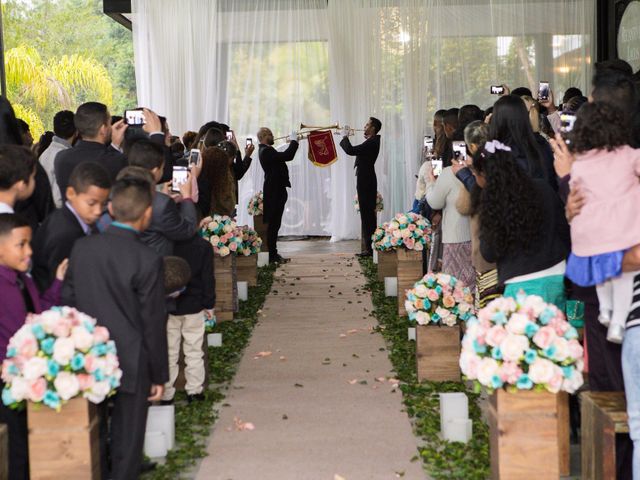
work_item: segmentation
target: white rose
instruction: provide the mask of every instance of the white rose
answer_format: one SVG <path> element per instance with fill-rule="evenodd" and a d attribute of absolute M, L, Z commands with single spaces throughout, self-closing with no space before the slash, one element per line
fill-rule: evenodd
<path fill-rule="evenodd" d="M 520 358 L 524 355 L 525 350 L 529 347 L 529 342 L 526 336 L 520 335 L 508 334 L 500 344 L 500 348 L 502 352 L 503 359 L 506 361 L 518 362 Z"/>
<path fill-rule="evenodd" d="M 30 384 L 27 380 L 21 377 L 17 377 L 12 380 L 10 390 L 11 396 L 16 402 L 20 402 L 28 397 Z"/>
<path fill-rule="evenodd" d="M 61 365 L 64 366 L 68 365 L 71 359 L 75 353 L 75 348 L 73 339 L 69 337 L 59 338 L 55 341 L 54 346 L 53 355 L 53 359 Z"/>
<path fill-rule="evenodd" d="M 554 370 L 555 365 L 550 361 L 546 359 L 537 358 L 534 362 L 530 367 L 528 373 L 530 379 L 536 384 L 544 384 L 549 382 L 552 378 L 554 374 Z"/>
<path fill-rule="evenodd" d="M 54 381 L 54 386 L 57 392 L 62 399 L 66 401 L 78 395 L 79 391 L 79 383 L 76 375 L 69 372 L 63 372 L 65 371 L 59 373 Z"/>
<path fill-rule="evenodd" d="M 24 364 L 23 371 L 23 377 L 29 381 L 33 381 L 40 377 L 42 377 L 46 374 L 47 370 L 47 359 L 40 357 L 32 357 Z"/>
<path fill-rule="evenodd" d="M 431 319 L 430 315 L 426 312 L 424 311 L 418 311 L 416 315 L 416 322 L 420 325 L 425 325 L 429 324 Z"/>
<path fill-rule="evenodd" d="M 228 247 L 224 246 L 219 249 L 219 255 L 222 257 L 228 256 L 230 254 L 230 250 Z"/>
<path fill-rule="evenodd" d="M 411 236 L 412 234 L 412 232 L 408 229 L 403 229 L 402 228 L 401 233 L 402 238 L 407 238 Z"/>
<path fill-rule="evenodd" d="M 109 393 L 111 389 L 109 382 L 105 381 L 96 382 L 91 389 L 91 391 L 84 392 L 83 396 L 93 403 L 101 403 L 106 397 Z"/>
<path fill-rule="evenodd" d="M 415 295 L 421 298 L 425 298 L 427 295 L 428 290 L 426 286 L 420 283 L 415 288 Z"/>
<path fill-rule="evenodd" d="M 570 393 L 574 393 L 583 385 L 584 381 L 582 373 L 575 368 L 571 377 L 572 378 L 565 378 L 563 381 L 562 390 Z"/>
<path fill-rule="evenodd" d="M 506 330 L 510 333 L 518 335 L 521 335 L 525 333 L 525 329 L 529 321 L 528 316 L 518 313 L 513 313 L 509 319 L 506 325 Z"/>
<path fill-rule="evenodd" d="M 402 236 L 401 231 L 397 229 L 392 232 L 393 237 L 400 239 Z"/>
<path fill-rule="evenodd" d="M 451 326 L 449 327 L 455 326 L 457 321 L 457 317 L 455 315 L 451 314 L 446 317 L 443 318 L 442 321 L 446 326 Z"/>
<path fill-rule="evenodd" d="M 45 333 L 49 334 L 53 333 L 54 327 L 60 318 L 60 314 L 56 311 L 52 310 L 48 310 L 40 313 L 41 323 Z"/>
<path fill-rule="evenodd" d="M 81 326 L 77 326 L 72 328 L 71 337 L 75 345 L 75 348 L 83 352 L 88 351 L 93 345 L 93 334 L 88 331 L 85 327 Z"/>
<path fill-rule="evenodd" d="M 498 374 L 499 367 L 498 362 L 492 358 L 486 357 L 480 361 L 478 366 L 477 377 L 478 381 L 482 384 L 486 386 L 491 386 L 492 382 L 491 381 L 494 375 Z"/>
<path fill-rule="evenodd" d="M 408 312 L 413 312 L 417 309 L 414 306 L 413 302 L 409 300 L 405 300 L 405 308 L 407 311 Z"/>
<path fill-rule="evenodd" d="M 553 347 L 555 347 L 555 351 L 553 355 L 553 359 L 561 362 L 568 358 L 569 358 L 570 354 L 568 341 L 561 337 L 557 337 L 552 344 Z"/>
<path fill-rule="evenodd" d="M 547 305 L 541 297 L 536 295 L 527 296 L 523 306 L 531 309 L 535 317 L 538 317 L 547 307 Z"/>
<path fill-rule="evenodd" d="M 233 227 L 232 225 L 228 224 L 223 227 L 223 231 L 226 233 L 232 232 L 234 228 Z"/>

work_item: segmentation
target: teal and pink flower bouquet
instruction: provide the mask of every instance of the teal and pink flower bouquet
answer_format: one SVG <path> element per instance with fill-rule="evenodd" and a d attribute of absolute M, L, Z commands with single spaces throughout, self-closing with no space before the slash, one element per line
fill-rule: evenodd
<path fill-rule="evenodd" d="M 236 252 L 237 255 L 248 256 L 258 254 L 261 250 L 262 243 L 262 239 L 258 235 L 256 231 L 247 226 L 243 226 L 238 229 L 237 236 L 241 238 L 242 242 L 240 246 Z"/>
<path fill-rule="evenodd" d="M 24 324 L 9 341 L 6 358 L 3 362 L 1 378 L 5 384 L 2 394 L 2 402 L 12 409 L 22 408 L 25 401 L 43 404 L 59 412 L 66 402 L 79 395 L 94 403 L 100 403 L 113 394 L 119 386 L 122 373 L 119 365 L 116 347 L 105 327 L 97 325 L 95 319 L 72 308 L 66 307 L 55 307 L 40 314 L 29 314 Z"/>
<path fill-rule="evenodd" d="M 477 318 L 469 320 L 463 341 L 460 362 L 461 371 L 468 380 L 474 381 L 477 390 L 484 386 L 489 392 L 503 388 L 509 391 L 527 390 L 575 393 L 583 383 L 583 349 L 578 340 L 578 332 L 566 319 L 563 312 L 553 305 L 545 303 L 541 297 L 521 294 L 516 299 L 503 297 L 495 299 L 478 312 Z"/>
<path fill-rule="evenodd" d="M 259 191 L 250 198 L 247 208 L 249 215 L 256 216 L 263 215 L 264 208 L 263 201 L 264 200 L 262 191 Z"/>
<path fill-rule="evenodd" d="M 214 254 L 221 257 L 225 257 L 236 252 L 241 248 L 242 242 L 242 236 L 235 221 L 229 216 L 214 215 L 213 217 L 207 217 L 203 222 L 204 226 L 201 231 L 201 236 L 209 241 L 213 246 L 214 250 Z"/>
<path fill-rule="evenodd" d="M 465 286 L 463 282 L 450 275 L 442 273 L 429 273 L 416 283 L 412 289 L 408 290 L 406 294 L 405 307 L 410 321 L 415 322 L 419 325 L 428 325 L 433 324 L 437 325 L 454 326 L 460 321 L 466 322 L 474 318 L 473 296 L 469 288 Z"/>
<path fill-rule="evenodd" d="M 376 197 L 376 202 L 375 211 L 378 212 L 382 212 L 384 209 L 384 203 L 382 194 L 379 192 L 377 192 Z M 356 211 L 356 212 L 360 212 L 359 201 L 357 193 L 354 197 L 354 207 Z"/>
<path fill-rule="evenodd" d="M 421 251 L 428 247 L 431 243 L 432 231 L 430 222 L 421 215 L 410 212 L 406 213 L 399 213 L 390 221 L 384 224 L 375 231 L 372 237 L 373 246 L 377 250 L 384 251 L 401 247 L 405 248 L 409 250 Z M 382 228 L 384 232 L 378 231 Z"/>

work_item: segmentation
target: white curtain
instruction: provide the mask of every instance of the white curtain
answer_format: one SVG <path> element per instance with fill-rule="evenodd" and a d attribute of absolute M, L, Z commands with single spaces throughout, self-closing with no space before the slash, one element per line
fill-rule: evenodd
<path fill-rule="evenodd" d="M 535 1 L 517 0 L 250 0 L 132 0 L 134 41 L 139 102 L 167 116 L 175 133 L 198 129 L 205 121 L 216 120 L 231 124 L 241 145 L 262 126 L 269 126 L 276 135 L 285 135 L 303 123 L 321 126 L 338 122 L 362 129 L 370 115 L 382 120 L 382 149 L 376 165 L 379 189 L 386 203 L 380 222 L 410 207 L 421 156 L 422 136 L 431 132 L 431 120 L 435 110 L 473 103 L 487 109 L 496 99 L 489 94 L 490 85 L 528 86 L 535 92 L 539 80 L 550 81 L 558 102 L 567 87 L 577 86 L 588 92 L 594 46 L 595 4 L 592 0 Z M 338 145 L 339 161 L 330 168 L 315 167 L 307 160 L 306 141 L 290 166 L 292 186 L 281 233 L 285 235 L 331 235 L 334 240 L 359 237 L 359 220 L 352 203 L 355 190 L 353 159 L 344 155 Z M 239 222 L 251 223 L 245 208 L 248 198 L 262 187 L 263 175 L 255 151 L 253 165 L 240 184 Z M 364 140 L 361 135 L 355 135 L 354 144 Z"/>

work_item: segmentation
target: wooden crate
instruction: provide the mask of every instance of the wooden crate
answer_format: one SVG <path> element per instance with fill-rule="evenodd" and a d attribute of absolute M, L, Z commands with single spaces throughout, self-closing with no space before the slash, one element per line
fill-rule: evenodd
<path fill-rule="evenodd" d="M 238 255 L 236 260 L 237 272 L 237 281 L 246 281 L 248 284 L 248 286 L 257 286 L 257 254 L 248 256 Z"/>
<path fill-rule="evenodd" d="M 416 356 L 418 380 L 441 381 L 460 381 L 461 377 L 459 362 L 461 345 L 459 324 L 453 327 L 434 325 L 416 325 Z"/>
<path fill-rule="evenodd" d="M 264 220 L 264 215 L 257 215 L 253 217 L 254 223 L 254 229 L 262 240 L 261 251 L 264 252 L 268 252 L 267 231 L 267 224 Z"/>
<path fill-rule="evenodd" d="M 626 402 L 624 392 L 596 392 L 588 391 L 580 394 L 581 406 L 581 475 L 584 480 L 601 480 L 612 479 L 616 477 L 616 434 L 629 433 L 628 420 L 626 409 Z"/>
<path fill-rule="evenodd" d="M 412 250 L 408 250 L 404 248 L 400 248 L 396 250 L 397 258 L 397 287 L 398 313 L 401 317 L 407 314 L 405 307 L 405 296 L 406 290 L 413 288 L 414 284 L 423 277 L 422 252 Z"/>
<path fill-rule="evenodd" d="M 0 480 L 8 480 L 8 472 L 9 454 L 8 447 L 9 449 L 8 427 L 4 424 L 0 424 Z"/>
<path fill-rule="evenodd" d="M 383 281 L 385 277 L 397 277 L 397 256 L 394 250 L 388 251 L 378 251 L 378 263 L 377 268 L 378 280 Z"/>
<path fill-rule="evenodd" d="M 509 393 L 502 389 L 494 392 L 489 399 L 489 413 L 491 470 L 493 480 L 504 480 L 534 478 L 538 480 L 556 480 L 561 476 L 569 475 L 569 430 L 568 395 L 564 392 L 553 394 L 547 392 L 519 391 L 515 393 Z"/>
<path fill-rule="evenodd" d="M 214 267 L 216 299 L 216 306 L 215 308 L 217 321 L 228 321 L 233 320 L 234 312 L 238 312 L 238 304 L 236 278 L 236 255 L 228 255 L 224 258 L 214 254 Z"/>
<path fill-rule="evenodd" d="M 35 406 L 28 401 L 28 418 L 30 479 L 35 480 L 58 480 L 62 478 L 66 480 L 100 480 L 100 472 L 99 423 L 96 405 L 82 398 L 74 398 L 64 405 L 59 413 L 43 405 Z"/>

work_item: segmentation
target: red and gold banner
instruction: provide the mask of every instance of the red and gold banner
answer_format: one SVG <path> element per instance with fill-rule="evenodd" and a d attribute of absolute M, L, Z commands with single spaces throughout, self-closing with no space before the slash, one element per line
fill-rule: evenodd
<path fill-rule="evenodd" d="M 314 131 L 309 133 L 308 138 L 309 148 L 308 159 L 315 165 L 321 167 L 326 167 L 332 165 L 337 159 L 337 153 L 333 137 L 333 133 L 330 129 L 325 131 Z"/>

